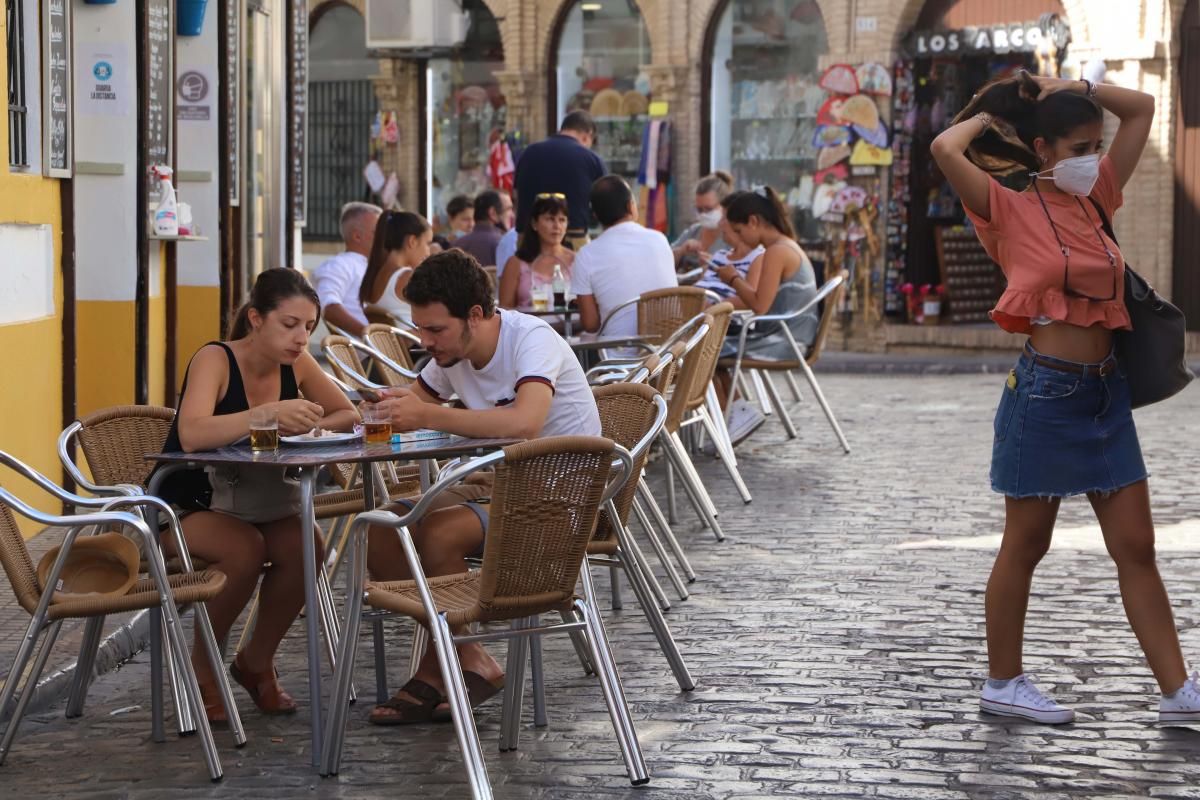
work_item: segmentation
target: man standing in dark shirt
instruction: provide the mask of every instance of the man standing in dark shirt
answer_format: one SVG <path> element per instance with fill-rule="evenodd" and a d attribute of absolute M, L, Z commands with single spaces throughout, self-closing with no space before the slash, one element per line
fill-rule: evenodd
<path fill-rule="evenodd" d="M 563 119 L 559 133 L 525 148 L 516 164 L 515 185 L 517 200 L 516 230 L 523 232 L 528 227 L 530 209 L 539 195 L 557 193 L 565 195 L 568 207 L 568 239 L 578 248 L 586 239 L 590 216 L 588 204 L 592 183 L 609 173 L 603 159 L 591 150 L 596 134 L 596 123 L 586 111 L 573 111 Z"/>

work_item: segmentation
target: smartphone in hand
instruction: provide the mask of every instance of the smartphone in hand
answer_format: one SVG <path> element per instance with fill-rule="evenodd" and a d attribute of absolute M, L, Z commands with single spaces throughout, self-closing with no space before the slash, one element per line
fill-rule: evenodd
<path fill-rule="evenodd" d="M 361 388 L 347 393 L 352 402 L 362 402 L 377 403 L 385 399 L 379 390 L 367 388 Z"/>

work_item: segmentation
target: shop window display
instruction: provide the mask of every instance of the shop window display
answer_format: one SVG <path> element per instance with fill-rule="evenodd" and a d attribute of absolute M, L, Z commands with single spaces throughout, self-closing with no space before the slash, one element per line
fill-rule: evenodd
<path fill-rule="evenodd" d="M 488 171 L 491 146 L 505 135 L 506 103 L 495 74 L 504 69 L 504 58 L 497 21 L 481 0 L 468 0 L 463 7 L 471 13 L 471 23 L 466 41 L 450 57 L 431 59 L 428 63 L 432 120 L 431 141 L 432 157 L 428 166 L 430 186 L 427 213 L 439 231 L 446 227 L 446 203 L 459 194 L 472 197 L 489 188 L 496 188 L 497 180 Z"/>
<path fill-rule="evenodd" d="M 651 63 L 651 49 L 644 21 L 633 0 L 590 0 L 576 3 L 566 12 L 558 44 L 555 79 L 557 84 L 556 104 L 558 120 L 571 111 L 586 110 L 593 116 L 597 125 L 595 150 L 605 161 L 611 171 L 624 177 L 632 184 L 636 182 L 650 98 L 650 84 L 644 68 Z"/>
<path fill-rule="evenodd" d="M 810 208 L 818 149 L 814 143 L 818 112 L 828 95 L 819 84 L 818 58 L 828 50 L 824 22 L 815 0 L 729 0 L 721 14 L 713 39 L 709 134 L 711 168 L 729 170 L 739 188 L 768 183 L 785 197 L 794 214 L 794 224 L 801 238 L 815 239 L 822 235 Z"/>

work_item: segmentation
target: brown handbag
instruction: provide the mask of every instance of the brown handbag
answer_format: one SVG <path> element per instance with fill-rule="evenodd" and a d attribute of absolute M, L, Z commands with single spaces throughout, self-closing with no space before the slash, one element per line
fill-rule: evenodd
<path fill-rule="evenodd" d="M 1167 399 L 1183 390 L 1195 377 L 1186 364 L 1186 320 L 1182 311 L 1157 293 L 1145 279 L 1126 262 L 1124 302 L 1132 324 L 1132 331 L 1115 331 L 1115 348 L 1119 364 L 1129 383 L 1132 407 L 1137 408 Z M 1116 238 L 1111 225 L 1102 208 L 1094 199 L 1089 198 L 1099 214 L 1105 233 L 1116 243 Z"/>

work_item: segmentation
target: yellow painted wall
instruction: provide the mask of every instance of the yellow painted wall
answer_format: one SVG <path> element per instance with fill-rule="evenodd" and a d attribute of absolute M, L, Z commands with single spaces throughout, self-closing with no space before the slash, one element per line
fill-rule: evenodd
<path fill-rule="evenodd" d="M 157 285 L 161 288 L 159 294 L 149 297 L 148 385 L 149 391 L 148 402 L 153 405 L 164 405 L 166 373 L 165 369 L 166 349 L 166 308 L 164 288 L 166 284 L 165 271 L 166 245 L 160 242 L 155 249 L 155 243 L 151 242 L 150 258 L 151 268 L 158 271 Z"/>
<path fill-rule="evenodd" d="M 202 346 L 208 342 L 220 339 L 220 287 L 178 286 L 178 306 L 176 340 L 178 349 L 176 385 L 177 389 L 182 386 L 184 375 L 192 355 Z"/>
<path fill-rule="evenodd" d="M 82 416 L 108 406 L 134 403 L 134 372 L 135 306 L 133 301 L 77 301 L 76 325 L 77 367 L 77 400 L 78 414 Z"/>
<path fill-rule="evenodd" d="M 4 163 L 0 168 L 0 222 L 47 224 L 53 226 L 55 316 L 39 320 L 0 325 L 0 352 L 4 369 L 4 387 L 0 392 L 0 449 L 13 455 L 57 481 L 62 477 L 53 446 L 62 426 L 61 380 L 62 374 L 61 320 L 62 306 L 61 253 L 61 214 L 59 181 L 37 175 L 13 174 Z M 0 483 L 41 510 L 59 514 L 62 506 L 23 480 L 15 479 L 7 469 L 0 468 Z M 0 142 L 6 155 L 8 139 L 8 114 L 0 114 Z M 0 85 L 7 85 L 7 60 L 0 57 Z M 22 532 L 28 536 L 36 533 L 41 526 L 22 521 Z M 0 17 L 0 42 L 7 42 L 4 19 Z M 3 286 L 3 267 L 0 261 L 0 291 Z"/>

